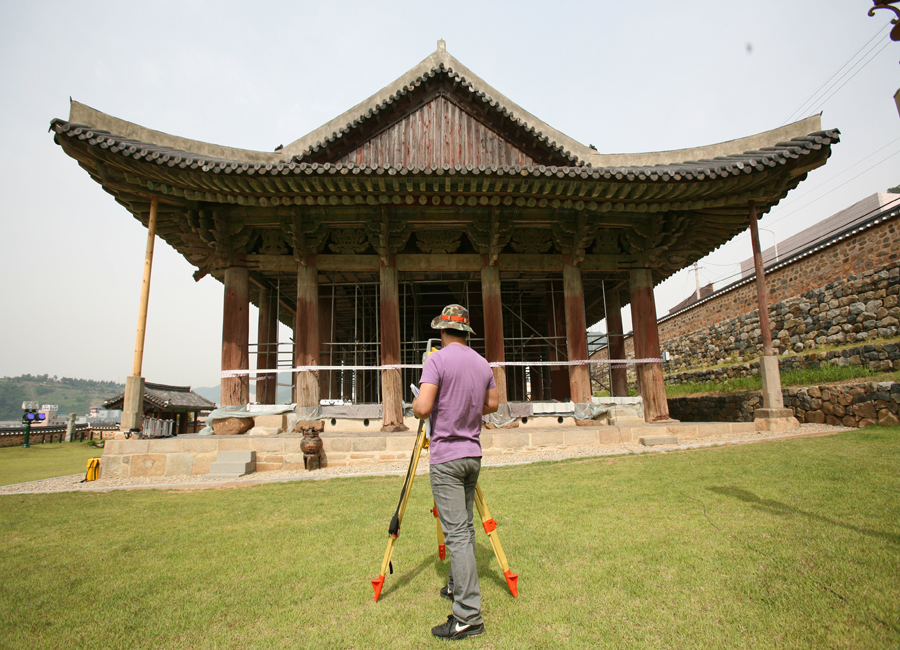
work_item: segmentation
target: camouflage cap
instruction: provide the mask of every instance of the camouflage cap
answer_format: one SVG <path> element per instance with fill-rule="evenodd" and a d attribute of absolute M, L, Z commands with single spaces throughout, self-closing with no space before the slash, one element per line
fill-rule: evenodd
<path fill-rule="evenodd" d="M 457 304 L 452 304 L 444 308 L 441 315 L 432 320 L 431 325 L 432 329 L 453 329 L 467 332 L 475 334 L 469 324 L 469 314 L 467 309 Z"/>

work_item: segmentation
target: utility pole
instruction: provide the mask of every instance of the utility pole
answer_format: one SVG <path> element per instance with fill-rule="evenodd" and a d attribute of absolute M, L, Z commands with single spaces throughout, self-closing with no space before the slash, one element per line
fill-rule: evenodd
<path fill-rule="evenodd" d="M 698 262 L 694 262 L 693 268 L 695 275 L 696 292 L 695 295 L 697 301 L 701 300 L 700 299 L 700 288 L 699 271 Z"/>

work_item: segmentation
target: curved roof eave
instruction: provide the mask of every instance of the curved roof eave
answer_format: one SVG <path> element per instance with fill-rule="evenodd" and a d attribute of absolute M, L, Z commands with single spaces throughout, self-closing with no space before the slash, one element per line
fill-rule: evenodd
<path fill-rule="evenodd" d="M 71 99 L 69 122 L 100 130 L 138 142 L 158 145 L 202 158 L 239 162 L 274 164 L 290 162 L 295 156 L 301 156 L 321 143 L 340 138 L 349 124 L 362 119 L 419 78 L 435 70 L 450 70 L 464 78 L 468 85 L 505 110 L 508 115 L 555 147 L 573 156 L 588 166 L 604 168 L 636 168 L 678 164 L 690 161 L 708 160 L 766 148 L 821 131 L 821 113 L 781 127 L 742 138 L 698 147 L 655 152 L 602 154 L 577 141 L 545 123 L 502 94 L 457 60 L 439 43 L 438 49 L 412 69 L 365 100 L 275 153 L 241 149 L 193 140 L 150 129 L 107 114 Z"/>

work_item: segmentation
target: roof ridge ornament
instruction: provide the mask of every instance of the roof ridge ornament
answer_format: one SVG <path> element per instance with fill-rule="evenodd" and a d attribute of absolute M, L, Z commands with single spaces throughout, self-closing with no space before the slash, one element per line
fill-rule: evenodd
<path fill-rule="evenodd" d="M 437 42 L 437 51 L 440 52 L 446 51 L 446 43 L 444 39 L 439 39 Z"/>

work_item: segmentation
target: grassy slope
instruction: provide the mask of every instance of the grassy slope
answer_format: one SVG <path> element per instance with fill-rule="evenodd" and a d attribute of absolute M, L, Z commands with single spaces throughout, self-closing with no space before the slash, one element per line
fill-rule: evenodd
<path fill-rule="evenodd" d="M 900 643 L 900 504 L 896 498 L 900 485 L 900 428 L 863 430 L 821 438 L 486 470 L 481 480 L 513 570 L 520 574 L 520 599 L 511 599 L 483 532 L 477 538 L 487 634 L 466 647 L 505 648 L 585 647 L 632 648 L 885 648 Z M 149 491 L 0 497 L 0 530 L 3 537 L 0 647 L 267 648 L 393 648 L 444 647 L 428 633 L 450 610 L 437 594 L 447 567 L 437 560 L 427 479 L 417 479 L 381 602 L 373 603 L 370 581 L 378 571 L 401 477 L 316 481 L 197 492 Z"/>
<path fill-rule="evenodd" d="M 7 485 L 85 472 L 88 459 L 101 457 L 103 450 L 92 446 L 87 442 L 77 442 L 75 443 L 60 443 L 32 444 L 26 449 L 20 446 L 0 448 L 0 485 Z M 32 442 L 40 439 L 40 433 L 32 432 Z"/>

